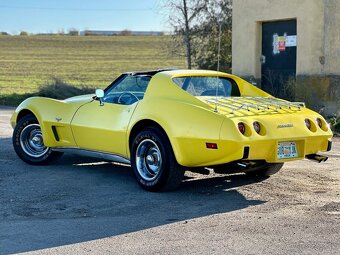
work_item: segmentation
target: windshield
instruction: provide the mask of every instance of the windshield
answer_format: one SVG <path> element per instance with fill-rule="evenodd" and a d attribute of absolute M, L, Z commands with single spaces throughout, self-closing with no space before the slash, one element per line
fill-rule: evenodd
<path fill-rule="evenodd" d="M 151 79 L 151 75 L 136 75 L 126 74 L 117 79 L 108 89 L 106 89 L 103 101 L 109 103 L 122 104 L 129 105 L 143 99 L 144 94 Z"/>
<path fill-rule="evenodd" d="M 107 93 L 125 92 L 127 91 L 136 92 L 145 92 L 149 82 L 151 78 L 150 76 L 142 75 L 127 75 L 122 79 L 121 79 L 109 89 L 111 90 Z"/>
<path fill-rule="evenodd" d="M 224 97 L 237 96 L 241 96 L 237 85 L 235 81 L 231 79 L 224 77 L 200 76 L 188 76 L 186 77 L 179 77 L 173 78 L 174 83 L 189 93 L 194 96 L 217 96 Z"/>

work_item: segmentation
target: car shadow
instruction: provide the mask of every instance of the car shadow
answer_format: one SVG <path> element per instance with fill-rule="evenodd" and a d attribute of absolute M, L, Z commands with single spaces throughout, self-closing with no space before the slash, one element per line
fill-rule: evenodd
<path fill-rule="evenodd" d="M 183 224 L 194 219 L 219 214 L 228 213 L 264 203 L 260 200 L 249 200 L 238 191 L 239 187 L 252 184 L 257 181 L 241 174 L 227 176 L 186 178 L 177 191 L 162 193 L 147 192 L 140 188 L 134 179 L 131 168 L 119 165 L 73 155 L 64 155 L 61 160 L 52 165 L 44 166 L 33 166 L 26 164 L 17 158 L 12 148 L 10 139 L 0 139 L 0 230 L 0 253 L 5 254 L 31 251 L 93 240 L 142 230 L 177 222 Z"/>

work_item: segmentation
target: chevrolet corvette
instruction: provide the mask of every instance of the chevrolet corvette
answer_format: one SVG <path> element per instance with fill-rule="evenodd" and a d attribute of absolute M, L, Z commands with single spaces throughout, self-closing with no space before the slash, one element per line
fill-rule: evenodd
<path fill-rule="evenodd" d="M 211 169 L 218 173 L 243 172 L 250 175 L 269 176 L 280 170 L 285 162 L 307 158 L 320 162 L 327 160 L 326 156 L 317 154 L 321 151 L 330 151 L 332 132 L 324 118 L 319 114 L 305 107 L 304 103 L 288 101 L 274 97 L 253 85 L 234 75 L 214 71 L 171 69 L 123 73 L 104 90 L 96 89 L 95 94 L 78 96 L 63 100 L 40 97 L 31 97 L 22 102 L 15 111 L 11 119 L 13 130 L 13 145 L 16 153 L 25 162 L 36 165 L 48 164 L 60 158 L 64 152 L 74 152 L 111 161 L 130 164 L 138 183 L 145 189 L 150 191 L 169 190 L 177 188 L 181 183 L 185 170 L 196 171 Z"/>

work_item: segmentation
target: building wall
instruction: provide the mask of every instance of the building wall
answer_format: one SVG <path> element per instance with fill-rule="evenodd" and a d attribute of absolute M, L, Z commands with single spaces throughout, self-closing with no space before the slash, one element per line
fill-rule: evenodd
<path fill-rule="evenodd" d="M 324 11 L 324 53 L 325 59 L 324 70 L 325 74 L 340 75 L 340 0 L 325 0 Z"/>
<path fill-rule="evenodd" d="M 323 54 L 324 28 L 324 9 L 322 0 L 284 0 L 235 0 L 233 3 L 233 58 L 232 69 L 235 74 L 260 78 L 261 74 L 260 64 L 262 28 L 262 22 L 297 18 L 297 74 L 321 74 L 323 67 L 319 59 Z"/>
<path fill-rule="evenodd" d="M 340 111 L 340 0 L 233 0 L 233 28 L 232 57 L 232 73 L 248 79 L 255 79 L 259 85 L 261 81 L 261 65 L 260 60 L 262 44 L 262 22 L 292 19 L 297 19 L 297 56 L 296 65 L 297 85 L 302 93 L 307 90 L 310 94 L 310 102 L 319 102 L 315 109 L 325 106 L 330 111 Z"/>

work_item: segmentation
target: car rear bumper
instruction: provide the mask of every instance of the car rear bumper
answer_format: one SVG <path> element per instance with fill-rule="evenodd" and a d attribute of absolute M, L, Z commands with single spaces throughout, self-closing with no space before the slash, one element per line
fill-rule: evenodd
<path fill-rule="evenodd" d="M 180 148 L 180 151 L 174 149 L 176 158 L 179 164 L 189 167 L 208 166 L 223 164 L 239 160 L 264 160 L 269 163 L 279 163 L 303 159 L 306 155 L 315 154 L 321 151 L 329 151 L 331 148 L 331 142 L 328 136 L 316 136 L 312 137 L 294 138 L 245 141 L 217 140 L 194 139 L 178 139 L 178 144 L 177 148 Z M 278 159 L 278 142 L 292 142 L 296 143 L 298 155 L 293 158 Z M 212 143 L 216 143 L 216 148 L 207 148 L 206 142 Z"/>

